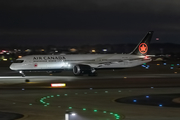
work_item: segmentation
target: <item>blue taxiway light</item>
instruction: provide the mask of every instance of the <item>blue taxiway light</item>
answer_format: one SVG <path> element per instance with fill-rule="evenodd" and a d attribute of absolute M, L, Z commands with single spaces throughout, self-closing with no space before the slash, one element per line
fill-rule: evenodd
<path fill-rule="evenodd" d="M 149 96 L 146 96 L 146 98 L 149 98 Z"/>
<path fill-rule="evenodd" d="M 160 104 L 159 103 L 159 107 L 162 107 L 164 105 Z"/>

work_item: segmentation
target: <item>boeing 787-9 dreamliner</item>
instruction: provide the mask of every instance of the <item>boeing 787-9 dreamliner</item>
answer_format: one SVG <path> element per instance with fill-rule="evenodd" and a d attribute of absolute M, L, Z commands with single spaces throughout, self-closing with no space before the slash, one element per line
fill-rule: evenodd
<path fill-rule="evenodd" d="M 148 46 L 151 40 L 153 33 L 153 31 L 149 31 L 131 53 L 127 54 L 76 54 L 70 55 L 72 54 L 62 55 L 30 55 L 19 58 L 13 63 L 10 65 L 10 69 L 13 70 L 17 71 L 22 74 L 23 77 L 25 77 L 24 71 L 35 71 L 59 72 L 64 71 L 62 70 L 67 70 L 71 69 L 74 74 L 74 75 L 78 76 L 82 75 L 87 74 L 90 76 L 95 76 L 96 74 L 96 70 L 100 69 L 104 69 L 111 68 L 109 69 L 124 68 L 129 68 L 137 66 L 151 61 L 151 58 L 146 55 L 148 50 Z"/>

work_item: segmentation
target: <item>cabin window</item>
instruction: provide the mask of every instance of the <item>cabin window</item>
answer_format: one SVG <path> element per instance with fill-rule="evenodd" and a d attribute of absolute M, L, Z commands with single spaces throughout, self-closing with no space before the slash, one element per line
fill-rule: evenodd
<path fill-rule="evenodd" d="M 25 61 L 23 60 L 17 60 L 13 63 L 23 63 Z"/>

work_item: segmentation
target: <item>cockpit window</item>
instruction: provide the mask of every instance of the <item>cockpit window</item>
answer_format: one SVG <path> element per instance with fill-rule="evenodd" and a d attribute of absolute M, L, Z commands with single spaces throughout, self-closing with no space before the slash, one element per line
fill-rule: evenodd
<path fill-rule="evenodd" d="M 23 60 L 18 60 L 14 61 L 14 63 L 23 63 L 25 61 Z"/>

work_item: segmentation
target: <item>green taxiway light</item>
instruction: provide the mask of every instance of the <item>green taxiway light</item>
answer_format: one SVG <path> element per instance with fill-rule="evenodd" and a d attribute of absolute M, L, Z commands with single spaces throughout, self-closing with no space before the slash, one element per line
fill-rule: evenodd
<path fill-rule="evenodd" d="M 94 110 L 94 112 L 97 112 L 97 110 Z"/>
<path fill-rule="evenodd" d="M 47 106 L 51 104 L 49 103 L 47 103 L 43 100 L 57 96 L 58 97 L 61 95 L 57 94 L 59 95 L 54 95 L 56 96 L 52 95 L 44 97 L 43 96 L 40 100 L 40 102 L 44 104 L 45 107 L 47 107 Z M 108 114 L 114 115 L 116 119 L 120 119 L 120 116 L 116 113 L 111 112 Z M 86 108 L 82 108 L 83 112 L 84 111 L 88 110 Z M 95 109 L 92 111 L 97 112 L 99 111 Z M 68 94 L 64 94 L 64 96 L 68 96 Z M 103 113 L 107 113 L 107 111 L 103 111 Z M 105 93 L 108 93 L 108 91 L 105 91 Z M 87 92 L 84 92 L 84 94 L 87 94 Z M 72 109 L 72 107 L 69 107 L 69 109 Z M 117 92 L 122 92 L 120 90 Z M 31 103 L 28 105 L 33 105 Z M 79 93 L 75 93 L 76 95 Z M 98 92 L 93 92 L 96 93 Z"/>

